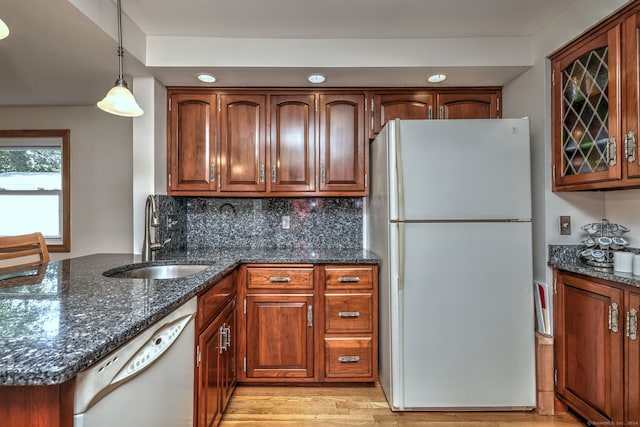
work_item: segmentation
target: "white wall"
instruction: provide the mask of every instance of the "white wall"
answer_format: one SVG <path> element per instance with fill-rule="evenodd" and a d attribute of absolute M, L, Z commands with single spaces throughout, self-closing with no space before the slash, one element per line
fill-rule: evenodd
<path fill-rule="evenodd" d="M 620 213 L 630 205 L 640 207 L 640 193 L 618 196 L 614 195 L 610 196 L 603 192 L 551 193 L 551 139 L 550 68 L 547 56 L 626 3 L 621 0 L 612 0 L 604 2 L 600 0 L 578 0 L 564 13 L 540 30 L 532 39 L 533 67 L 503 88 L 503 100 L 505 116 L 512 117 L 527 116 L 531 118 L 534 222 L 534 279 L 551 282 L 551 270 L 546 267 L 548 244 L 571 244 L 580 242 L 581 234 L 579 227 L 584 224 L 611 215 L 621 217 Z M 559 236 L 559 215 L 570 215 L 572 219 L 572 236 Z"/>
<path fill-rule="evenodd" d="M 622 224 L 628 227 L 631 231 L 623 236 L 628 239 L 633 247 L 640 247 L 640 190 L 623 190 L 605 193 L 605 206 L 606 218 L 612 222 Z"/>
<path fill-rule="evenodd" d="M 62 259 L 96 253 L 130 253 L 133 229 L 132 220 L 132 119 L 114 116 L 103 112 L 94 106 L 86 107 L 0 107 L 0 129 L 70 129 L 71 165 L 71 253 L 51 253 L 52 259 Z"/>

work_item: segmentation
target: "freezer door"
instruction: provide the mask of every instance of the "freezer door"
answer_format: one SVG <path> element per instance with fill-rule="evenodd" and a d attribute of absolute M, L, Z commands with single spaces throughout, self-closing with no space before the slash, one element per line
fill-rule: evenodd
<path fill-rule="evenodd" d="M 531 223 L 471 223 L 419 224 L 401 224 L 400 244 L 404 247 L 404 268 L 399 273 L 404 279 L 399 291 L 402 322 L 403 396 L 405 409 L 476 408 L 531 408 L 535 406 L 534 325 L 531 254 Z"/>
<path fill-rule="evenodd" d="M 399 132 L 389 133 L 391 154 L 398 154 L 395 160 L 394 175 L 389 179 L 394 185 L 397 178 L 398 197 L 398 208 L 391 207 L 392 219 L 421 220 L 492 219 L 512 219 L 531 218 L 529 123 L 528 119 L 506 119 L 502 120 L 436 120 L 400 121 Z M 391 196 L 391 203 L 395 203 L 395 198 Z M 378 172 L 372 169 L 373 174 Z"/>

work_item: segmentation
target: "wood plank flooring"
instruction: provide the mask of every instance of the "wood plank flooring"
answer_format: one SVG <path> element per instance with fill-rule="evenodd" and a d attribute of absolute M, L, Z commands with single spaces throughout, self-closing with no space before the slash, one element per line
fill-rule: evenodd
<path fill-rule="evenodd" d="M 555 427 L 584 426 L 577 418 L 567 412 L 554 416 L 540 416 L 530 412 L 409 412 L 399 413 L 390 411 L 380 387 L 300 387 L 278 386 L 242 386 L 237 387 L 219 427 L 290 427 L 294 426 L 325 427 L 354 426 L 417 427 L 421 426 L 432 427 L 440 426 L 475 427 Z"/>

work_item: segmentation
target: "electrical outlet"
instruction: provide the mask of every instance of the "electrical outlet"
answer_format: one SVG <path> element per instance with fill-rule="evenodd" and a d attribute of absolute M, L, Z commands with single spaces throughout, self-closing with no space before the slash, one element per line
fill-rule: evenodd
<path fill-rule="evenodd" d="M 571 217 L 569 216 L 560 216 L 560 235 L 571 235 Z"/>
<path fill-rule="evenodd" d="M 286 230 L 290 229 L 290 216 L 284 215 L 286 216 L 282 216 L 281 225 L 282 229 L 286 229 Z"/>

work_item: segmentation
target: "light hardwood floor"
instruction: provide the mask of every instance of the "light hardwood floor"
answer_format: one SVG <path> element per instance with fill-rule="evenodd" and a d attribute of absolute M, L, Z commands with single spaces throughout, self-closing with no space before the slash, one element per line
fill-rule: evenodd
<path fill-rule="evenodd" d="M 433 427 L 440 426 L 473 427 L 556 427 L 585 426 L 579 420 L 567 412 L 554 416 L 539 416 L 530 412 L 411 412 L 399 413 L 390 411 L 380 387 L 321 387 L 245 386 L 237 387 L 219 427 L 277 427 L 308 426 L 312 427 L 365 426 L 391 427 L 420 426 Z"/>

